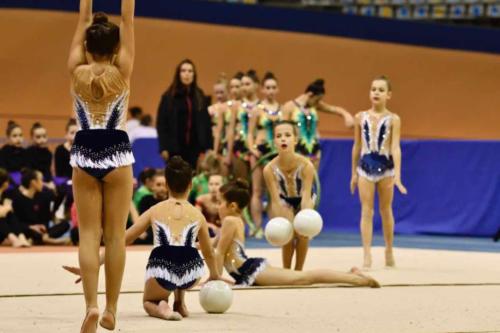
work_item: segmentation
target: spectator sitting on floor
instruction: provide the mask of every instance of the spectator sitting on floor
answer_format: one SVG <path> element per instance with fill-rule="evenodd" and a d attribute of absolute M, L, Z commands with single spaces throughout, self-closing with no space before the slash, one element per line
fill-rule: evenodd
<path fill-rule="evenodd" d="M 58 177 L 64 178 L 71 179 L 72 175 L 72 168 L 70 164 L 70 153 L 78 127 L 75 119 L 71 118 L 66 125 L 65 142 L 57 147 L 56 148 L 54 156 L 55 174 Z"/>
<path fill-rule="evenodd" d="M 22 231 L 22 228 L 13 212 L 12 201 L 5 196 L 5 193 L 9 186 L 10 181 L 8 173 L 5 169 L 0 169 L 0 245 L 7 245 L 15 248 L 22 247 L 30 247 L 31 245 Z"/>
<path fill-rule="evenodd" d="M 48 149 L 47 145 L 48 139 L 47 134 L 47 130 L 43 127 L 41 123 L 37 122 L 33 124 L 30 132 L 32 140 L 32 145 L 26 149 L 28 163 L 27 164 L 29 168 L 38 170 L 42 172 L 45 182 L 51 183 L 50 188 L 55 189 L 55 187 L 52 181 L 53 177 L 51 172 L 52 158 L 52 152 Z"/>
<path fill-rule="evenodd" d="M 221 199 L 219 189 L 223 185 L 224 181 L 223 176 L 219 174 L 211 174 L 208 181 L 209 193 L 201 195 L 196 200 L 195 206 L 200 209 L 206 220 L 208 224 L 210 236 L 213 237 L 218 237 L 221 225 L 218 211 Z"/>
<path fill-rule="evenodd" d="M 139 175 L 139 181 L 141 185 L 133 195 L 133 201 L 137 209 L 140 202 L 144 196 L 152 194 L 153 179 L 157 172 L 157 170 L 152 168 L 145 168 Z"/>
<path fill-rule="evenodd" d="M 35 244 L 64 244 L 68 243 L 68 239 L 64 238 L 60 238 L 70 229 L 70 225 L 68 221 L 63 221 L 49 228 L 50 218 L 50 202 L 39 196 L 43 189 L 43 177 L 42 172 L 26 168 L 21 171 L 21 186 L 13 191 L 12 197 L 14 213 L 22 226 L 23 231 L 27 237 L 32 239 Z"/>
<path fill-rule="evenodd" d="M 7 138 L 7 142 L 0 150 L 0 167 L 6 169 L 9 173 L 16 172 L 20 172 L 22 168 L 26 167 L 28 162 L 27 157 L 26 150 L 23 146 L 24 141 L 22 128 L 18 124 L 13 121 L 9 121 L 6 132 Z"/>
<path fill-rule="evenodd" d="M 151 115 L 144 115 L 141 119 L 139 126 L 135 127 L 134 129 L 129 131 L 129 138 L 131 143 L 138 139 L 151 138 L 158 138 L 157 129 L 151 125 L 153 121 Z"/>
<path fill-rule="evenodd" d="M 145 212 L 155 205 L 163 201 L 168 199 L 168 195 L 165 176 L 162 171 L 158 171 L 153 178 L 152 194 L 147 195 L 143 197 L 139 204 L 138 212 L 137 213 L 137 217 Z M 135 241 L 134 244 L 153 244 L 153 233 L 151 227 L 149 227 L 148 230 Z M 135 212 L 131 211 L 131 215 L 133 223 L 135 222 L 134 217 L 134 213 Z"/>
<path fill-rule="evenodd" d="M 209 193 L 208 184 L 208 179 L 210 174 L 222 174 L 221 169 L 221 165 L 220 161 L 215 154 L 211 153 L 207 153 L 204 157 L 200 165 L 200 173 L 192 179 L 192 187 L 189 198 L 189 202 L 195 203 L 197 198 L 201 195 Z"/>

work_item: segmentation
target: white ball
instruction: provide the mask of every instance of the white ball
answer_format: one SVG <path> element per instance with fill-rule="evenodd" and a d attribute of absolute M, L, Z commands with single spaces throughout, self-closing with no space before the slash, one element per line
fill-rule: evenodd
<path fill-rule="evenodd" d="M 232 303 L 233 297 L 233 292 L 231 288 L 228 284 L 223 281 L 218 280 L 214 280 L 206 283 L 201 289 L 199 293 L 199 300 L 202 307 L 206 312 L 211 313 L 223 313 L 228 310 Z"/>
<path fill-rule="evenodd" d="M 300 235 L 312 238 L 318 235 L 321 231 L 323 225 L 323 221 L 321 215 L 316 211 L 312 209 L 303 209 L 295 216 L 294 221 L 294 228 L 296 232 Z"/>
<path fill-rule="evenodd" d="M 281 217 L 275 217 L 268 222 L 265 228 L 265 236 L 267 240 L 271 245 L 276 246 L 283 246 L 288 243 L 289 243 L 293 236 L 293 228 L 292 223 L 285 218 Z"/>

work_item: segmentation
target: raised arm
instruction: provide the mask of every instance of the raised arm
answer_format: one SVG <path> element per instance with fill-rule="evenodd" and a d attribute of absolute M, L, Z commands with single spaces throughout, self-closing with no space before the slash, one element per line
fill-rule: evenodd
<path fill-rule="evenodd" d="M 393 115 L 393 121 L 392 126 L 393 128 L 392 133 L 391 152 L 394 162 L 395 177 L 394 180 L 395 185 L 399 190 L 402 194 L 407 194 L 407 189 L 403 185 L 401 181 L 401 158 L 400 139 L 400 135 L 401 121 L 398 115 Z"/>
<path fill-rule="evenodd" d="M 361 130 L 360 119 L 359 114 L 354 117 L 354 141 L 352 151 L 351 177 L 350 188 L 352 194 L 354 194 L 355 190 L 357 186 L 358 179 L 357 168 L 359 161 L 361 149 Z"/>
<path fill-rule="evenodd" d="M 348 111 L 341 107 L 328 104 L 322 101 L 320 101 L 318 111 L 326 112 L 332 114 L 337 115 L 343 117 L 345 125 L 345 126 L 349 128 L 353 127 L 354 121 L 352 116 Z"/>
<path fill-rule="evenodd" d="M 84 44 L 86 36 L 86 31 L 88 27 L 92 24 L 92 0 L 80 0 L 79 17 L 76 30 L 70 47 L 68 62 L 68 69 L 71 74 L 77 66 L 87 63 Z"/>
<path fill-rule="evenodd" d="M 132 73 L 135 54 L 135 45 L 134 22 L 135 4 L 135 0 L 122 0 L 121 5 L 120 41 L 120 47 L 116 61 L 116 64 L 122 74 L 125 78 L 129 79 Z"/>
<path fill-rule="evenodd" d="M 201 224 L 200 229 L 198 233 L 198 237 L 201 250 L 206 263 L 209 269 L 210 275 L 210 280 L 215 280 L 220 278 L 221 273 L 217 268 L 216 264 L 216 260 L 210 239 L 209 235 L 208 226 L 206 220 L 200 212 L 200 218 Z"/>

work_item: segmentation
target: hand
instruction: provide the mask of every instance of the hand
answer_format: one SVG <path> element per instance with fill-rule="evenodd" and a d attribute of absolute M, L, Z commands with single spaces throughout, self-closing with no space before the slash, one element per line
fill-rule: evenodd
<path fill-rule="evenodd" d="M 50 190 L 55 192 L 56 191 L 56 187 L 54 183 L 55 182 L 50 181 L 52 182 L 46 183 L 44 184 L 46 188 L 50 189 Z"/>
<path fill-rule="evenodd" d="M 394 183 L 395 185 L 401 193 L 406 195 L 408 192 L 404 185 L 402 184 L 401 179 L 397 178 L 398 179 L 395 179 Z"/>
<path fill-rule="evenodd" d="M 169 157 L 169 155 L 168 151 L 165 150 L 161 152 L 161 157 L 166 161 L 168 161 Z"/>
<path fill-rule="evenodd" d="M 33 225 L 29 226 L 30 229 L 40 234 L 42 234 L 46 233 L 46 227 L 44 225 L 38 224 L 37 225 Z"/>
<path fill-rule="evenodd" d="M 5 199 L 4 202 L 3 206 L 4 206 L 6 214 L 7 213 L 8 213 L 12 211 L 13 211 L 12 202 L 10 199 Z"/>
<path fill-rule="evenodd" d="M 79 267 L 63 266 L 62 267 L 62 268 L 69 272 L 78 276 L 77 280 L 75 280 L 75 284 L 77 284 L 82 281 L 81 274 L 81 270 Z"/>
<path fill-rule="evenodd" d="M 351 194 L 354 194 L 357 187 L 358 180 L 358 176 L 357 174 L 353 174 L 353 176 L 351 178 L 350 184 L 350 188 Z"/>
<path fill-rule="evenodd" d="M 261 153 L 258 149 L 254 148 L 250 149 L 251 154 L 255 156 L 258 160 L 260 158 L 262 154 Z"/>

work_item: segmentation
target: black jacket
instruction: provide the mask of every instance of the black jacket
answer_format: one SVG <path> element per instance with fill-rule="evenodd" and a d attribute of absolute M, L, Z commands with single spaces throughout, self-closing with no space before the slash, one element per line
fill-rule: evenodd
<path fill-rule="evenodd" d="M 201 90 L 188 94 L 185 90 L 174 94 L 173 99 L 168 92 L 163 95 L 158 109 L 157 120 L 157 128 L 160 152 L 166 150 L 171 155 L 179 154 L 184 150 L 188 149 L 192 151 L 200 152 L 205 151 L 211 148 L 213 144 L 213 140 L 211 126 L 211 120 L 208 111 L 209 100 Z M 186 139 L 188 116 L 188 97 L 192 104 L 192 120 L 189 144 Z M 195 95 L 201 96 L 197 99 Z"/>

